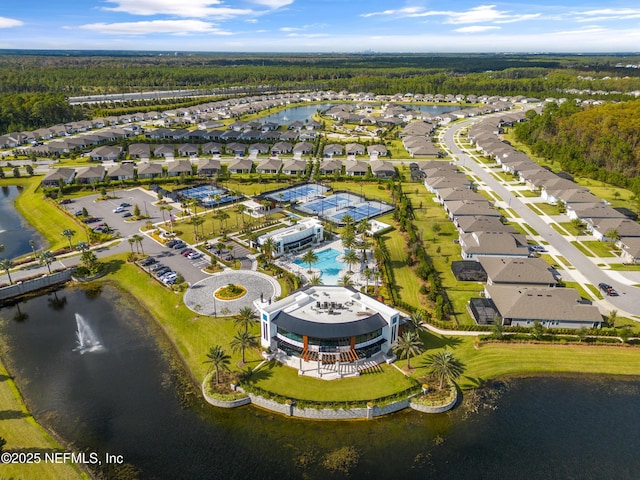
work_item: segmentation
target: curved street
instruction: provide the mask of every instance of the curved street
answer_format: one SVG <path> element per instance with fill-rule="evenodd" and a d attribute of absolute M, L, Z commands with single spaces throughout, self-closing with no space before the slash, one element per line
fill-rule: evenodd
<path fill-rule="evenodd" d="M 441 134 L 443 145 L 457 159 L 457 163 L 476 176 L 501 198 L 505 206 L 516 212 L 524 221 L 534 229 L 543 240 L 549 243 L 547 247 L 551 252 L 562 256 L 574 266 L 576 270 L 565 270 L 574 280 L 582 284 L 588 283 L 596 286 L 602 282 L 611 284 L 620 294 L 616 297 L 609 297 L 595 302 L 607 310 L 616 309 L 620 315 L 640 315 L 640 302 L 636 296 L 639 292 L 638 288 L 623 283 L 609 276 L 566 239 L 552 228 L 543 218 L 535 213 L 491 174 L 487 171 L 486 167 L 475 161 L 469 153 L 461 148 L 456 141 L 457 134 L 478 121 L 478 119 L 471 119 L 457 123 L 445 128 Z M 485 116 L 481 121 L 486 120 Z"/>

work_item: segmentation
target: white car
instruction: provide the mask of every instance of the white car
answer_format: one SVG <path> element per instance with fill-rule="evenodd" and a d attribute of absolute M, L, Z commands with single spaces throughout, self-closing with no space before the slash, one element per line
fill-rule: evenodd
<path fill-rule="evenodd" d="M 113 213 L 120 213 L 125 211 L 124 207 L 120 206 L 116 207 L 118 208 L 113 209 Z"/>
<path fill-rule="evenodd" d="M 197 259 L 203 256 L 204 255 L 200 252 L 196 252 L 198 251 L 190 253 L 187 257 L 188 259 L 193 260 Z"/>
<path fill-rule="evenodd" d="M 170 282 L 174 283 L 172 282 L 177 278 L 177 274 L 174 272 L 172 272 L 162 277 L 161 279 L 163 283 L 167 284 Z"/>

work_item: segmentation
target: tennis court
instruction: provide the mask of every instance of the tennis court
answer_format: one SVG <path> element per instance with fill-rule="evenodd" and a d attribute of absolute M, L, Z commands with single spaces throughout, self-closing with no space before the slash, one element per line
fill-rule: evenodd
<path fill-rule="evenodd" d="M 237 196 L 228 195 L 228 191 L 222 188 L 209 185 L 193 187 L 177 192 L 182 198 L 197 199 L 202 206 L 207 207 L 211 207 L 228 203 L 241 198 Z"/>
<path fill-rule="evenodd" d="M 373 217 L 393 210 L 394 206 L 378 201 L 370 201 L 356 194 L 343 192 L 311 201 L 298 206 L 297 208 L 301 211 L 308 214 L 317 215 L 327 220 L 340 224 L 345 215 L 349 215 L 356 222 L 364 219 Z"/>
<path fill-rule="evenodd" d="M 326 193 L 330 189 L 324 185 L 314 184 L 306 184 L 277 191 L 275 191 L 265 195 L 266 198 L 278 202 L 308 201 Z"/>

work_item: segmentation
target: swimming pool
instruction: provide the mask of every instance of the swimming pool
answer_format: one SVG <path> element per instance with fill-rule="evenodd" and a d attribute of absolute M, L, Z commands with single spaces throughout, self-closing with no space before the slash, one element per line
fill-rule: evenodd
<path fill-rule="evenodd" d="M 312 264 L 312 268 L 319 269 L 322 273 L 322 281 L 324 285 L 337 285 L 340 278 L 340 272 L 346 267 L 344 263 L 338 260 L 337 257 L 343 253 L 329 247 L 329 249 L 315 252 L 318 258 L 316 262 Z M 308 269 L 308 265 L 300 259 L 296 259 L 294 263 Z"/>

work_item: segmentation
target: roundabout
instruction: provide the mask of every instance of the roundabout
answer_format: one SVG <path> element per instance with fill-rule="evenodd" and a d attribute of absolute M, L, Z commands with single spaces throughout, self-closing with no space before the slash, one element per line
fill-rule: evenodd
<path fill-rule="evenodd" d="M 281 294 L 280 286 L 274 278 L 258 272 L 250 271 L 224 271 L 204 279 L 191 286 L 184 295 L 184 302 L 187 307 L 198 314 L 210 316 L 224 316 L 235 315 L 244 307 L 255 308 L 254 301 L 262 299 L 266 302 L 273 300 Z M 246 292 L 232 299 L 223 299 L 224 295 L 219 295 L 227 289 L 230 284 Z"/>

